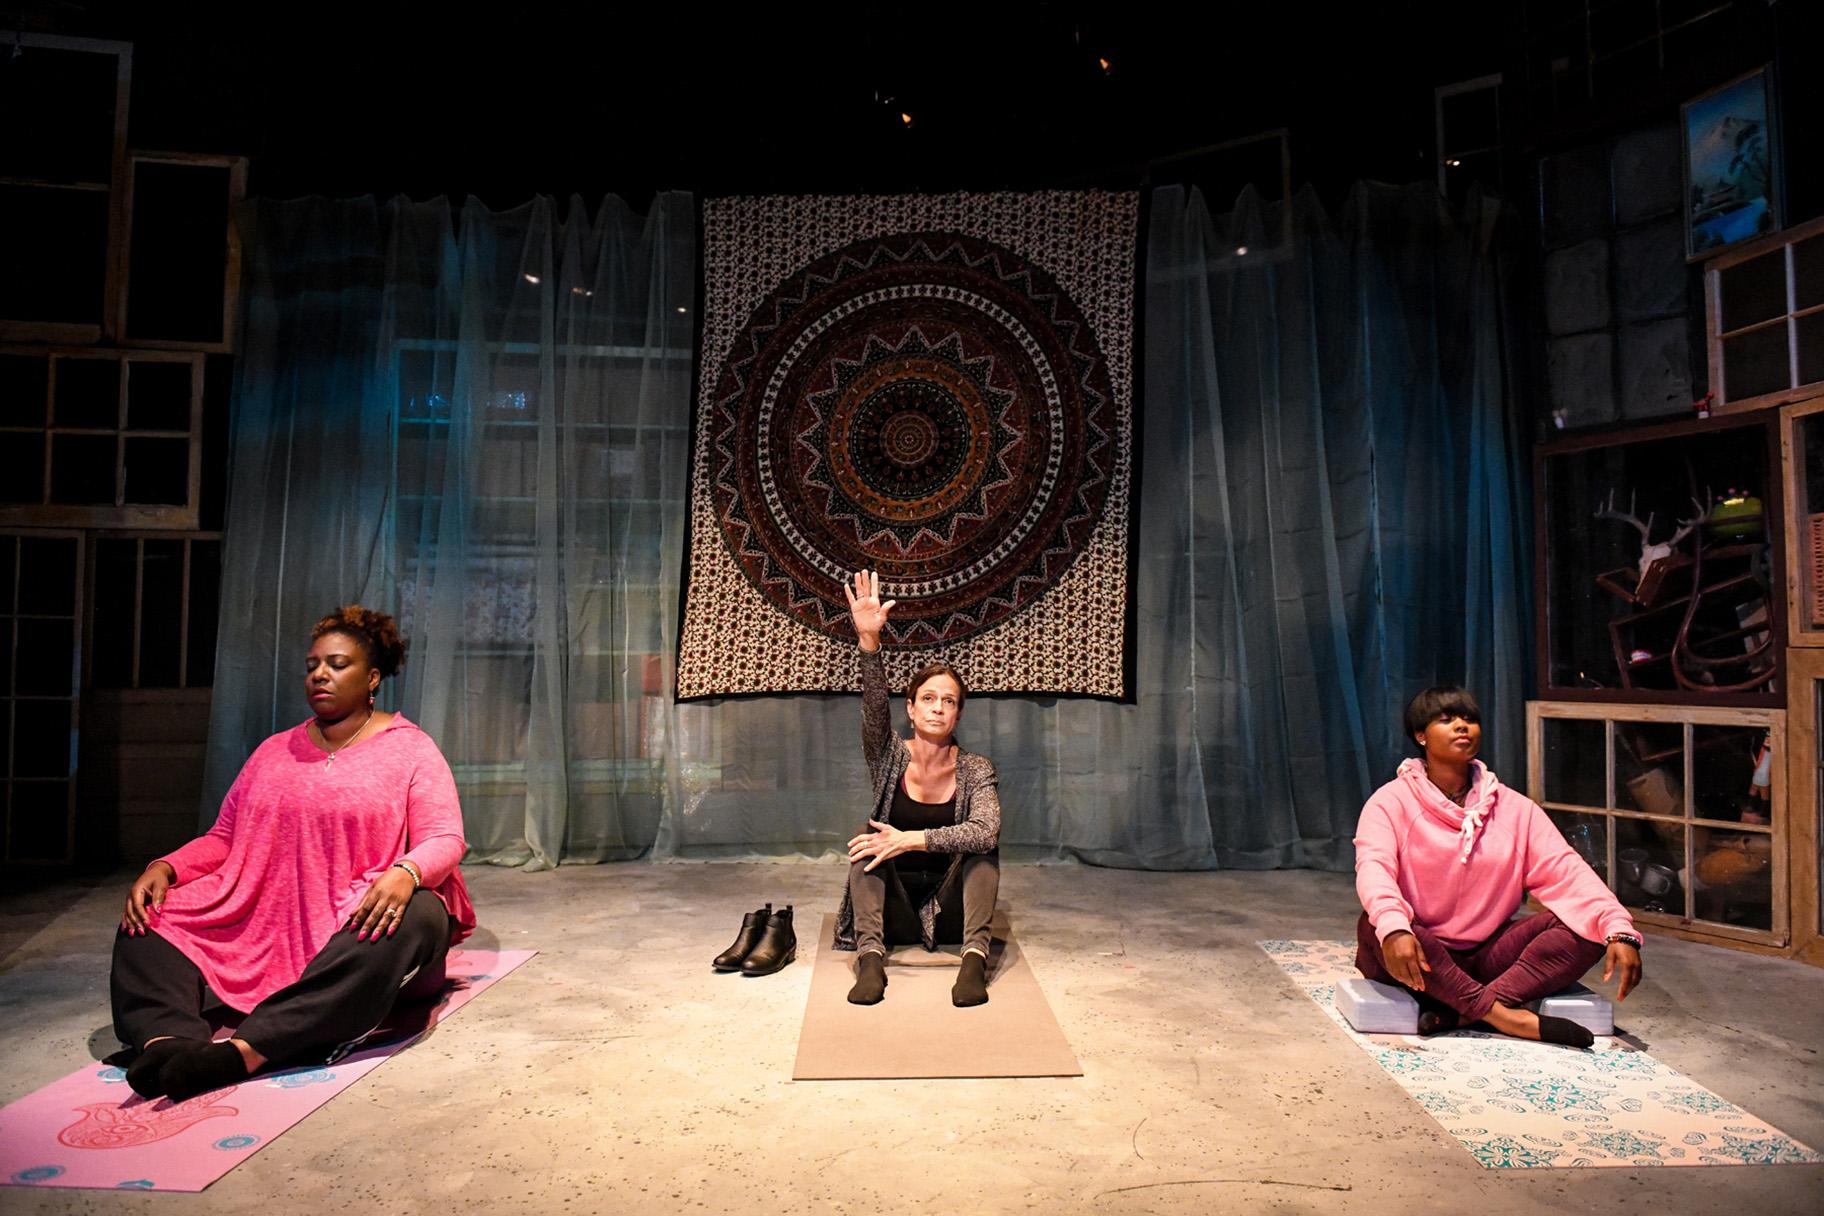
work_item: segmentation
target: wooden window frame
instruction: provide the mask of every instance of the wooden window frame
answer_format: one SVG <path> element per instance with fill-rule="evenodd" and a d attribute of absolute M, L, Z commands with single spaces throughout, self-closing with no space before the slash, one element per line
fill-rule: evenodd
<path fill-rule="evenodd" d="M 1751 929 L 1695 918 L 1628 908 L 1634 921 L 1679 938 L 1777 954 L 1791 953 L 1794 886 L 1789 873 L 1797 845 L 1789 805 L 1788 764 L 1773 763 L 1771 777 L 1770 824 L 1765 827 L 1700 818 L 1692 804 L 1692 729 L 1703 726 L 1765 728 L 1771 733 L 1776 758 L 1788 750 L 1786 709 L 1742 709 L 1687 705 L 1603 704 L 1567 701 L 1531 701 L 1527 703 L 1528 795 L 1545 810 L 1604 818 L 1607 858 L 1611 875 L 1616 862 L 1614 823 L 1618 818 L 1683 824 L 1687 873 L 1695 869 L 1695 830 L 1710 829 L 1771 836 L 1770 930 Z M 1683 760 L 1684 815 L 1680 820 L 1615 807 L 1615 722 L 1678 724 L 1687 729 Z M 1544 723 L 1548 720 L 1599 721 L 1605 725 L 1605 804 L 1602 808 L 1546 800 L 1544 778 Z M 1686 880 L 1686 899 L 1694 902 L 1695 894 Z"/>
<path fill-rule="evenodd" d="M 235 211 L 245 195 L 248 160 L 241 156 L 188 153 L 134 151 L 128 154 L 120 207 L 123 225 L 118 254 L 118 290 L 113 297 L 113 332 L 120 334 L 121 342 L 136 349 L 197 351 L 209 353 L 232 353 L 235 346 L 235 326 L 243 256 L 236 226 Z M 214 342 L 138 338 L 129 331 L 128 312 L 131 289 L 132 223 L 138 168 L 142 164 L 180 165 L 221 168 L 229 170 L 228 222 L 224 229 L 225 251 L 221 340 Z"/>
<path fill-rule="evenodd" d="M 77 544 L 73 611 L 71 692 L 69 696 L 70 730 L 79 742 L 86 662 L 84 622 L 86 615 L 89 546 L 85 532 L 75 529 L 39 529 L 0 526 L 0 534 L 20 541 L 39 539 L 71 539 Z M 67 865 L 74 859 L 78 790 L 81 763 L 80 744 L 71 759 L 67 787 L 64 853 L 58 858 L 14 858 L 12 847 L 11 796 L 16 745 L 9 739 L 8 756 L 0 781 L 6 795 L 0 802 L 0 859 L 10 866 L 35 867 Z M 0 691 L 0 703 L 4 703 L 10 713 L 0 721 L 0 730 L 12 731 L 11 713 L 16 705 L 17 641 L 16 630 L 10 630 L 3 643 L 12 649 L 9 684 Z M 20 582 L 16 548 L 13 574 L 15 602 L 7 605 L 10 619 L 18 619 L 14 611 Z"/>
<path fill-rule="evenodd" d="M 1739 413 L 1797 402 L 1824 392 L 1824 380 L 1798 384 L 1799 343 L 1796 329 L 1797 321 L 1824 313 L 1824 302 L 1801 309 L 1796 306 L 1793 246 L 1812 238 L 1824 239 L 1824 216 L 1720 252 L 1703 264 L 1707 361 L 1713 413 Z M 1786 307 L 1784 313 L 1726 332 L 1722 330 L 1721 273 L 1738 265 L 1783 249 L 1786 275 Z M 1722 347 L 1725 340 L 1782 323 L 1787 329 L 1788 388 L 1735 401 L 1728 398 Z"/>
<path fill-rule="evenodd" d="M 122 253 L 127 224 L 120 188 L 127 170 L 127 131 L 132 72 L 133 43 L 18 31 L 0 31 L 0 40 L 4 45 L 109 55 L 116 59 L 113 145 L 110 182 L 57 182 L 0 176 L 0 184 L 77 191 L 107 192 L 110 197 L 108 241 L 105 266 L 102 319 L 99 324 L 0 319 L 0 341 L 89 345 L 115 337 L 121 298 Z"/>
<path fill-rule="evenodd" d="M 20 441 L 11 437 L 40 433 L 46 448 L 43 468 L 46 479 L 39 504 L 0 504 L 0 527 L 49 527 L 122 529 L 149 528 L 195 529 L 200 515 L 204 354 L 198 351 L 81 347 L 0 346 L 1 355 L 47 358 L 46 399 L 43 428 L 17 427 L 0 428 L 0 442 Z M 52 436 L 59 433 L 116 435 L 115 504 L 56 504 L 48 502 Z M 117 362 L 122 366 L 115 428 L 68 428 L 53 425 L 58 362 L 73 359 Z M 127 427 L 131 368 L 134 363 L 188 363 L 191 367 L 190 421 L 187 434 Z M 188 438 L 187 502 L 183 504 L 125 504 L 125 445 L 127 438 Z"/>

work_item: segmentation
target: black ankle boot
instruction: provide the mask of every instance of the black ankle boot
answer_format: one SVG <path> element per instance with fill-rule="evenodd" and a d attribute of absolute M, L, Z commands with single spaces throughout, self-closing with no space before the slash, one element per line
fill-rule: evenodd
<path fill-rule="evenodd" d="M 778 971 L 795 959 L 796 939 L 793 924 L 792 906 L 788 905 L 782 910 L 773 912 L 766 918 L 761 938 L 741 963 L 741 971 L 748 976 L 768 975 Z"/>
<path fill-rule="evenodd" d="M 745 959 L 760 941 L 773 907 L 768 903 L 761 909 L 745 915 L 740 932 L 732 945 L 714 959 L 712 965 L 715 970 L 725 972 L 739 971 Z"/>

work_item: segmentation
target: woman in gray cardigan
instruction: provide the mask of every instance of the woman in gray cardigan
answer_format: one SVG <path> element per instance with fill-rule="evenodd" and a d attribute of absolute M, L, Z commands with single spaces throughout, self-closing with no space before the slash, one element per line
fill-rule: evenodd
<path fill-rule="evenodd" d="M 858 951 L 850 1003 L 875 1004 L 885 996 L 885 947 L 916 942 L 933 951 L 940 940 L 963 942 L 962 964 L 951 995 L 957 1007 L 987 1002 L 986 969 L 992 915 L 998 890 L 999 807 L 994 766 L 987 758 L 963 751 L 953 737 L 967 691 L 962 676 L 946 664 L 934 664 L 915 674 L 907 689 L 906 710 L 914 735 L 904 740 L 891 730 L 888 687 L 878 639 L 895 601 L 881 602 L 878 573 L 863 571 L 845 589 L 859 642 L 863 698 L 863 745 L 874 787 L 872 810 L 866 830 L 849 842 L 850 872 L 834 940 L 835 948 Z"/>

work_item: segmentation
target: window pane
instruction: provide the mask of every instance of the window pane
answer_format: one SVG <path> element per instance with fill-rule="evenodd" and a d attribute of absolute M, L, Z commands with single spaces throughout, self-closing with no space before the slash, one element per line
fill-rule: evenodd
<path fill-rule="evenodd" d="M 47 423 L 48 360 L 42 356 L 0 355 L 0 426 L 22 426 L 41 427 Z M 16 436 L 9 436 L 0 442 L 11 444 L 19 441 Z"/>
<path fill-rule="evenodd" d="M 0 268 L 0 319 L 99 326 L 103 318 L 110 216 L 108 192 L 0 185 L 0 233 L 9 234 Z M 15 125 L 11 115 L 1 108 L 0 130 Z"/>
<path fill-rule="evenodd" d="M 1683 725 L 1675 723 L 1616 722 L 1617 804 L 1618 808 L 1677 818 L 1684 818 L 1683 760 Z"/>
<path fill-rule="evenodd" d="M 1794 261 L 1795 307 L 1800 310 L 1824 303 L 1824 234 L 1797 243 L 1791 248 Z"/>
<path fill-rule="evenodd" d="M 1787 309 L 1785 250 L 1779 249 L 1719 272 L 1722 331 L 1726 332 L 1785 314 Z"/>
<path fill-rule="evenodd" d="M 130 361 L 128 369 L 128 425 L 130 429 L 188 431 L 191 425 L 192 369 L 189 363 Z"/>
<path fill-rule="evenodd" d="M 1698 827 L 1693 829 L 1695 915 L 1700 919 L 1763 930 L 1772 928 L 1772 838 L 1770 834 L 1739 832 Z"/>
<path fill-rule="evenodd" d="M 14 607 L 15 565 L 17 540 L 10 536 L 0 536 L 0 615 L 10 614 Z"/>
<path fill-rule="evenodd" d="M 1724 386 L 1725 400 L 1736 401 L 1782 390 L 1791 386 L 1791 373 L 1788 350 L 1788 332 L 1786 324 L 1777 324 L 1723 341 Z"/>
<path fill-rule="evenodd" d="M 1601 808 L 1608 806 L 1605 796 L 1606 768 L 1605 722 L 1548 718 L 1543 720 L 1543 792 L 1545 801 Z"/>
<path fill-rule="evenodd" d="M 1608 878 L 1607 845 L 1607 817 L 1598 815 L 1583 815 L 1551 810 L 1549 817 L 1576 853 L 1606 882 Z"/>
<path fill-rule="evenodd" d="M 18 604 L 20 613 L 74 616 L 78 547 L 78 541 L 72 537 L 20 538 L 20 582 Z"/>
<path fill-rule="evenodd" d="M 1770 821 L 1770 773 L 1763 770 L 1761 762 L 1770 743 L 1768 733 L 1762 728 L 1695 726 L 1693 730 L 1693 817 L 1767 825 Z"/>
<path fill-rule="evenodd" d="M 1685 913 L 1684 871 L 1684 825 L 1665 822 L 1616 819 L 1615 824 L 1617 851 L 1613 889 L 1626 906 L 1644 911 L 1680 916 Z"/>
<path fill-rule="evenodd" d="M 94 607 L 90 669 L 92 682 L 98 687 L 121 688 L 132 686 L 132 651 L 133 645 L 137 542 L 130 539 L 103 538 L 97 541 L 95 579 L 91 600 Z"/>
<path fill-rule="evenodd" d="M 209 343 L 221 341 L 224 309 L 230 171 L 225 167 L 141 162 L 134 167 L 127 330 L 133 338 Z"/>
<path fill-rule="evenodd" d="M 147 539 L 144 544 L 141 592 L 141 615 L 139 688 L 166 688 L 179 686 L 180 648 L 182 639 L 183 541 Z"/>
<path fill-rule="evenodd" d="M 0 434 L 0 502 L 17 503 L 42 503 L 44 499 L 44 460 L 45 444 L 43 434 Z"/>
<path fill-rule="evenodd" d="M 54 423 L 60 427 L 116 429 L 119 422 L 120 363 L 112 358 L 63 358 L 57 360 Z"/>
<path fill-rule="evenodd" d="M 190 441 L 185 439 L 135 438 L 125 439 L 126 479 L 125 502 L 137 504 L 186 505 L 189 499 L 189 473 Z"/>
<path fill-rule="evenodd" d="M 49 181 L 106 183 L 111 178 L 119 59 L 112 54 L 47 47 L 22 47 L 14 52 L 9 45 L 9 60 L 0 71 L 0 113 L 8 117 L 0 126 L 0 161 L 10 175 Z"/>
<path fill-rule="evenodd" d="M 72 621 L 20 618 L 16 622 L 18 642 L 14 691 L 20 696 L 69 696 L 73 694 L 74 634 Z"/>
<path fill-rule="evenodd" d="M 62 504 L 100 504 L 112 506 L 115 501 L 117 439 L 112 436 L 100 436 L 59 434 L 52 437 L 52 453 L 51 502 Z"/>
<path fill-rule="evenodd" d="M 14 777 L 66 780 L 73 776 L 74 733 L 71 728 L 71 702 L 62 700 L 44 701 L 14 701 Z"/>
<path fill-rule="evenodd" d="M 1824 313 L 1814 313 L 1794 321 L 1799 357 L 1798 384 L 1812 384 L 1824 380 Z"/>

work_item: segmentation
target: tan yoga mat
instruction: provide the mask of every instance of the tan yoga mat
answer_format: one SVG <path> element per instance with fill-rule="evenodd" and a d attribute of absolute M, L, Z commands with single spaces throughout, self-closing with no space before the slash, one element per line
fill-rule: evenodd
<path fill-rule="evenodd" d="M 1083 1070 L 1050 1009 L 1023 951 L 997 912 L 989 970 L 989 1000 L 985 1005 L 959 1009 L 951 1004 L 950 990 L 955 978 L 956 946 L 932 955 L 917 947 L 896 949 L 888 960 L 886 999 L 873 1006 L 850 1005 L 845 997 L 853 981 L 854 953 L 833 949 L 834 913 L 823 918 L 793 1076 L 793 1080 L 963 1078 L 1047 1076 L 1081 1076 Z"/>

